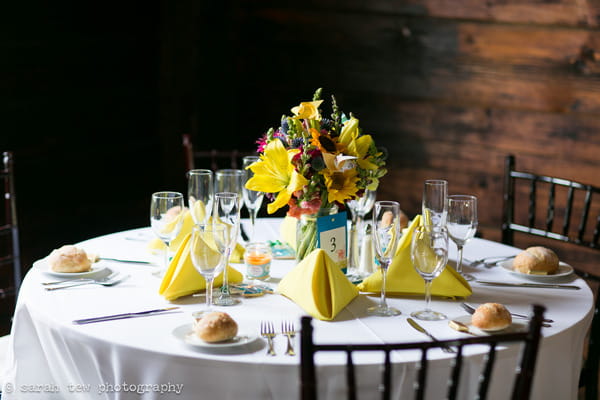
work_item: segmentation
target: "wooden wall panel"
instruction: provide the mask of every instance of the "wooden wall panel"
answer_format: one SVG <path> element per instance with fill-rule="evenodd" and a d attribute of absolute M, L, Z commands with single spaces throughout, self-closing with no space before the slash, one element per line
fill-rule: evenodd
<path fill-rule="evenodd" d="M 388 150 L 390 173 L 383 180 L 378 197 L 398 199 L 404 210 L 413 215 L 420 210 L 422 181 L 431 178 L 448 178 L 451 193 L 473 193 L 480 199 L 480 234 L 498 241 L 500 233 L 504 159 L 507 154 L 516 154 L 519 168 L 600 185 L 600 33 L 597 29 L 600 19 L 600 3 L 593 1 L 559 0 L 553 1 L 455 0 L 357 1 L 309 0 L 301 4 L 271 0 L 239 0 L 215 20 L 233 19 L 229 41 L 221 41 L 234 66 L 235 73 L 227 87 L 235 90 L 231 123 L 238 132 L 236 147 L 252 146 L 255 139 L 268 128 L 278 125 L 279 117 L 300 101 L 309 99 L 316 88 L 323 87 L 326 95 L 334 93 L 343 109 L 357 115 L 364 130 L 374 135 L 376 142 Z M 214 87 L 210 77 L 199 77 L 198 87 Z M 203 121 L 209 129 L 212 121 Z"/>

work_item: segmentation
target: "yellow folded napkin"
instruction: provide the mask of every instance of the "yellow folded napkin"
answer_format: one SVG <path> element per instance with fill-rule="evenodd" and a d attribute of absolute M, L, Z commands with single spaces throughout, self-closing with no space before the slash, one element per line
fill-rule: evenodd
<path fill-rule="evenodd" d="M 417 215 L 408 228 L 405 229 L 403 235 L 400 239 L 396 253 L 387 271 L 386 294 L 396 295 L 409 294 L 424 294 L 424 280 L 413 267 L 410 255 L 411 239 L 415 228 L 421 224 L 421 216 Z M 451 267 L 447 266 L 438 277 L 432 281 L 431 290 L 431 294 L 436 296 L 457 297 L 466 297 L 472 294 L 472 289 L 466 280 Z M 379 269 L 358 285 L 358 289 L 363 292 L 377 293 L 381 291 L 382 279 L 381 270 Z"/>
<path fill-rule="evenodd" d="M 163 296 L 166 300 L 173 300 L 177 298 L 195 293 L 206 288 L 206 279 L 194 268 L 190 255 L 190 242 L 191 234 L 188 234 L 184 239 L 172 260 L 164 276 L 159 289 L 159 294 Z M 227 264 L 228 272 L 228 283 L 238 283 L 243 281 L 243 275 L 238 271 Z M 221 273 L 214 279 L 213 287 L 221 287 L 223 279 Z M 212 251 L 208 247 L 206 251 Z"/>
<path fill-rule="evenodd" d="M 191 214 L 187 208 L 182 212 L 184 213 L 182 227 L 179 233 L 173 241 L 169 244 L 169 250 L 173 252 L 177 251 L 187 235 L 191 233 L 194 223 Z M 148 247 L 151 253 L 155 253 L 159 251 L 164 251 L 166 246 L 164 242 L 158 238 L 154 238 L 149 242 Z"/>
<path fill-rule="evenodd" d="M 191 233 L 194 223 L 192 216 L 189 210 L 187 208 L 184 212 L 182 228 L 180 232 L 174 240 L 169 244 L 169 251 L 173 252 L 177 252 L 186 237 Z M 243 256 L 245 249 L 240 243 L 236 243 L 235 247 L 230 254 L 229 262 L 236 263 L 243 263 Z M 164 251 L 166 246 L 164 242 L 158 238 L 154 238 L 148 243 L 148 248 L 153 254 L 159 251 Z M 203 204 L 198 201 L 194 204 Z"/>
<path fill-rule="evenodd" d="M 280 234 L 282 241 L 288 243 L 295 251 L 296 247 L 296 232 L 298 219 L 294 217 L 289 216 L 285 216 L 280 226 Z"/>
<path fill-rule="evenodd" d="M 279 293 L 287 297 L 296 303 L 312 316 L 321 320 L 331 320 L 358 295 L 358 290 L 346 277 L 324 250 L 320 249 L 315 249 L 282 279 L 278 286 Z"/>

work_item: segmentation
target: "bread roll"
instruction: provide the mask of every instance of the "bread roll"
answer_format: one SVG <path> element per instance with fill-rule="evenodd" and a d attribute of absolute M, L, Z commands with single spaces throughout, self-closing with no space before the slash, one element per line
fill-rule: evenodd
<path fill-rule="evenodd" d="M 207 342 L 218 342 L 231 339 L 237 335 L 238 329 L 238 325 L 227 313 L 221 312 L 211 312 L 203 315 L 200 319 L 196 320 L 194 328 L 197 336 L 201 339 Z"/>
<path fill-rule="evenodd" d="M 491 330 L 489 331 L 505 329 L 512 324 L 512 317 L 511 315 L 504 305 L 497 303 L 486 303 L 481 305 L 477 308 L 472 316 L 471 321 L 472 325 L 482 330 Z"/>
<path fill-rule="evenodd" d="M 529 274 L 550 275 L 556 273 L 559 267 L 559 260 L 557 255 L 550 249 L 540 246 L 533 246 L 535 247 L 530 247 L 516 256 L 513 262 L 513 269 L 519 272 Z"/>
<path fill-rule="evenodd" d="M 400 218 L 400 229 L 404 229 L 408 227 L 410 221 L 407 215 L 401 210 L 399 220 Z"/>
<path fill-rule="evenodd" d="M 85 251 L 72 245 L 65 245 L 57 249 L 53 250 L 48 259 L 49 264 L 52 271 L 64 273 L 77 273 L 90 271 L 92 264 Z"/>

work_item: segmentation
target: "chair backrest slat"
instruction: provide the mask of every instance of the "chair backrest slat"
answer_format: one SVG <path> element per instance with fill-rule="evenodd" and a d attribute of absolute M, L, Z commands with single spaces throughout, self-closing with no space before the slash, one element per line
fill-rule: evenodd
<path fill-rule="evenodd" d="M 428 369 L 427 348 L 421 349 L 421 356 L 418 373 L 417 382 L 415 382 L 415 400 L 423 400 L 425 396 L 426 383 L 427 379 Z"/>
<path fill-rule="evenodd" d="M 591 187 L 588 187 L 586 191 L 583 210 L 582 210 L 580 222 L 578 230 L 577 239 L 578 243 L 583 243 L 584 239 L 584 236 L 587 224 L 592 197 L 592 192 Z"/>
<path fill-rule="evenodd" d="M 565 212 L 563 224 L 562 235 L 564 236 L 568 236 L 569 231 L 572 212 L 574 194 L 575 190 L 573 186 L 569 186 L 565 208 Z"/>
<path fill-rule="evenodd" d="M 460 374 L 462 370 L 463 360 L 463 345 L 457 347 L 457 353 L 452 370 L 450 378 L 448 384 L 448 394 L 447 396 L 448 400 L 454 400 L 457 396 L 460 379 Z"/>
<path fill-rule="evenodd" d="M 388 348 L 385 351 L 384 367 L 382 373 L 382 400 L 389 400 L 391 397 L 391 372 L 392 368 L 391 363 L 391 352 Z"/>
<path fill-rule="evenodd" d="M 346 350 L 346 375 L 348 391 L 347 396 L 349 400 L 356 400 L 356 382 L 355 369 L 351 350 Z"/>
<path fill-rule="evenodd" d="M 553 226 L 555 210 L 555 184 L 551 182 L 549 189 L 549 195 L 547 211 L 546 218 L 546 230 L 551 231 Z"/>
<path fill-rule="evenodd" d="M 536 204 L 537 196 L 536 198 L 537 188 L 537 179 L 532 179 L 530 185 L 529 205 L 528 218 L 528 227 L 532 229 L 535 225 L 536 211 Z"/>
<path fill-rule="evenodd" d="M 478 392 L 478 399 L 486 399 L 489 388 L 489 381 L 492 373 L 496 358 L 496 343 L 491 343 L 487 354 L 485 360 L 485 365 L 480 378 L 481 381 Z"/>
<path fill-rule="evenodd" d="M 595 247 L 597 248 L 599 247 L 599 243 L 598 243 L 600 235 L 600 214 L 597 216 L 595 228 L 593 234 L 592 243 L 591 247 Z"/>
<path fill-rule="evenodd" d="M 528 331 L 505 333 L 493 335 L 463 338 L 451 340 L 378 344 L 313 344 L 312 317 L 302 317 L 301 326 L 301 366 L 300 370 L 301 386 L 301 396 L 303 400 L 317 400 L 317 376 L 314 356 L 318 352 L 346 352 L 347 399 L 355 399 L 357 390 L 354 372 L 354 364 L 351 353 L 363 351 L 379 351 L 384 353 L 383 371 L 382 380 L 379 389 L 383 400 L 389 399 L 393 390 L 393 379 L 391 357 L 391 351 L 420 350 L 420 355 L 414 386 L 414 399 L 421 400 L 425 398 L 428 382 L 428 351 L 450 346 L 458 348 L 452 362 L 449 374 L 447 393 L 449 399 L 457 398 L 463 360 L 463 347 L 474 345 L 490 345 L 482 371 L 479 384 L 479 398 L 484 400 L 487 395 L 499 344 L 522 343 L 522 355 L 517 365 L 513 389 L 513 399 L 528 400 L 531 389 L 531 382 L 535 368 L 543 316 L 545 308 L 539 305 L 534 305 Z"/>

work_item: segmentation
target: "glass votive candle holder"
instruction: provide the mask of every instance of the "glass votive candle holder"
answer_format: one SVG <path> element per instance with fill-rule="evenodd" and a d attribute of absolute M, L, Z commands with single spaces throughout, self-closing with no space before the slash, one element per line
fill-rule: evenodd
<path fill-rule="evenodd" d="M 259 279 L 260 280 L 267 280 L 270 276 L 270 266 L 272 258 L 272 252 L 270 246 L 266 243 L 251 243 L 246 246 L 246 249 L 244 255 L 244 259 L 246 266 L 246 275 L 249 280 Z"/>

